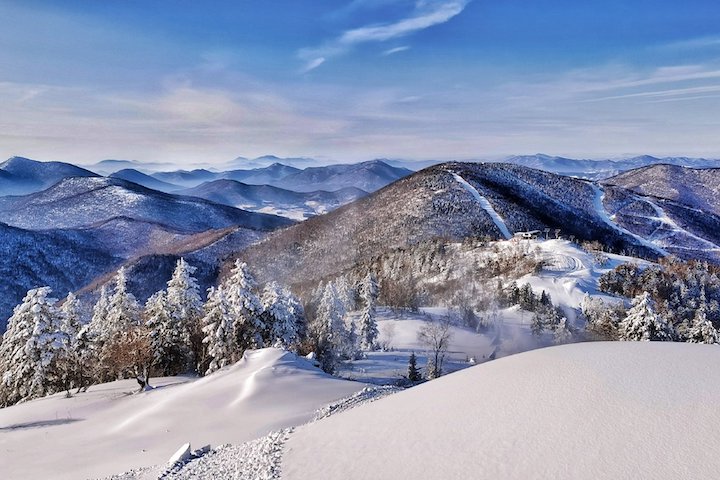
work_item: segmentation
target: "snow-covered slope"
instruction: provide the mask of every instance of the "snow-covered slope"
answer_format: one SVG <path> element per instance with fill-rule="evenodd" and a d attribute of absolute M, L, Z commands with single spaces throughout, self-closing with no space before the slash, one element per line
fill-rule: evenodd
<path fill-rule="evenodd" d="M 261 213 L 267 213 L 282 216 L 296 220 L 303 220 L 312 216 L 326 213 L 367 195 L 365 191 L 352 187 L 345 188 L 334 192 L 321 191 L 301 193 L 267 185 L 252 185 L 233 180 L 223 179 L 205 183 L 194 188 L 177 191 L 178 194 L 203 198 L 218 203 Z"/>
<path fill-rule="evenodd" d="M 324 374 L 308 361 L 291 353 L 271 348 L 246 352 L 245 358 L 235 365 L 202 379 L 175 377 L 150 380 L 158 388 L 141 394 L 129 395 L 138 386 L 134 380 L 122 381 L 90 387 L 89 391 L 67 398 L 60 394 L 0 410 L 0 452 L 3 480 L 38 478 L 75 479 L 104 476 L 138 467 L 164 464 L 183 443 L 190 442 L 195 449 L 209 444 L 215 447 L 227 443 L 242 443 L 282 428 L 301 424 L 311 419 L 315 411 L 327 403 L 361 390 L 364 384 L 341 380 Z"/>
<path fill-rule="evenodd" d="M 532 351 L 473 367 L 297 429 L 287 441 L 282 462 L 282 479 L 387 479 L 410 478 L 441 479 L 449 478 L 530 479 L 600 479 L 717 478 L 720 459 L 712 447 L 720 442 L 720 411 L 716 405 L 720 394 L 720 370 L 710 367 L 720 361 L 720 350 L 717 346 L 658 342 L 578 343 Z"/>
<path fill-rule="evenodd" d="M 65 178 L 74 177 L 97 177 L 95 173 L 68 163 L 56 162 L 42 162 L 20 157 L 12 157 L 4 162 L 0 163 L 0 196 L 9 195 L 24 195 L 45 189 Z"/>

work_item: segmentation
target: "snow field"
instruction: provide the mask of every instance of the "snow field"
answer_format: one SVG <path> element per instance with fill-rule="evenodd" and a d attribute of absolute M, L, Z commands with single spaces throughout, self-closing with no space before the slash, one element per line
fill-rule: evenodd
<path fill-rule="evenodd" d="M 720 361 L 720 348 L 714 345 L 656 342 L 603 342 L 565 345 L 526 352 L 457 372 L 318 422 L 299 427 L 286 444 L 282 465 L 283 479 L 390 479 L 407 478 L 598 479 L 717 478 L 720 458 L 712 447 L 720 442 L 720 410 L 716 409 L 720 392 L 720 371 L 711 367 Z"/>
<path fill-rule="evenodd" d="M 87 391 L 66 399 L 63 393 L 6 408 L 0 410 L 0 451 L 3 480 L 45 478 L 52 472 L 53 479 L 97 478 L 136 468 L 165 464 L 180 445 L 190 442 L 193 448 L 209 445 L 238 444 L 311 420 L 317 409 L 333 400 L 346 397 L 362 389 L 365 385 L 332 377 L 320 371 L 307 360 L 285 351 L 270 348 L 248 352 L 239 363 L 201 379 L 178 377 L 150 380 L 155 389 L 141 394 L 132 394 L 138 387 L 134 379 L 93 386 Z M 78 452 L 91 461 L 78 461 Z"/>

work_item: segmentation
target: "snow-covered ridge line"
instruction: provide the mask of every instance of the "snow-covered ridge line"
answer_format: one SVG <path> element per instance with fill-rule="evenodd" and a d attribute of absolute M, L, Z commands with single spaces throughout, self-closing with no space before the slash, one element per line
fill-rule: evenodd
<path fill-rule="evenodd" d="M 448 172 L 452 174 L 456 181 L 462 185 L 476 200 L 480 205 L 489 215 L 503 236 L 507 239 L 513 238 L 504 221 L 494 209 L 488 200 L 477 191 L 477 189 L 470 184 L 463 178 L 459 175 L 453 172 Z"/>
<path fill-rule="evenodd" d="M 604 207 L 603 201 L 605 194 L 603 189 L 599 186 L 591 182 L 591 186 L 595 192 L 594 205 L 596 212 L 601 219 L 610 227 L 621 233 L 632 237 L 638 241 L 641 244 L 659 253 L 664 256 L 668 255 L 667 251 L 666 251 L 657 245 L 626 229 L 615 223 L 608 214 Z"/>
<path fill-rule="evenodd" d="M 640 198 L 650 205 L 655 211 L 657 216 L 656 219 L 670 229 L 688 236 L 698 241 L 703 244 L 708 246 L 708 251 L 715 251 L 720 249 L 716 244 L 691 232 L 677 224 L 665 211 L 661 206 L 652 201 L 646 196 L 640 196 Z"/>

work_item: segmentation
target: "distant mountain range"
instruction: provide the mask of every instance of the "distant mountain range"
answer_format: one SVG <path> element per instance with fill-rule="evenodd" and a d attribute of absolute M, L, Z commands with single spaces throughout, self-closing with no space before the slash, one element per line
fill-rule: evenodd
<path fill-rule="evenodd" d="M 283 216 L 297 220 L 303 220 L 310 217 L 328 212 L 368 194 L 364 191 L 353 187 L 347 187 L 333 192 L 319 191 L 305 193 L 288 190 L 268 185 L 250 185 L 234 180 L 223 179 L 205 183 L 193 188 L 177 191 L 178 194 L 202 198 L 221 204 L 232 206 L 246 210 Z"/>

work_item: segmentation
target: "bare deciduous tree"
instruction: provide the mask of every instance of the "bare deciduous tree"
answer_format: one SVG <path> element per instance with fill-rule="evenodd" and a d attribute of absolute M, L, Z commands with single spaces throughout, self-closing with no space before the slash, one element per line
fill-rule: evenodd
<path fill-rule="evenodd" d="M 450 328 L 450 320 L 447 316 L 437 320 L 433 320 L 426 323 L 421 328 L 418 333 L 418 340 L 427 346 L 430 351 L 427 367 L 427 377 L 431 379 L 439 377 L 442 373 L 442 368 L 452 335 Z"/>

